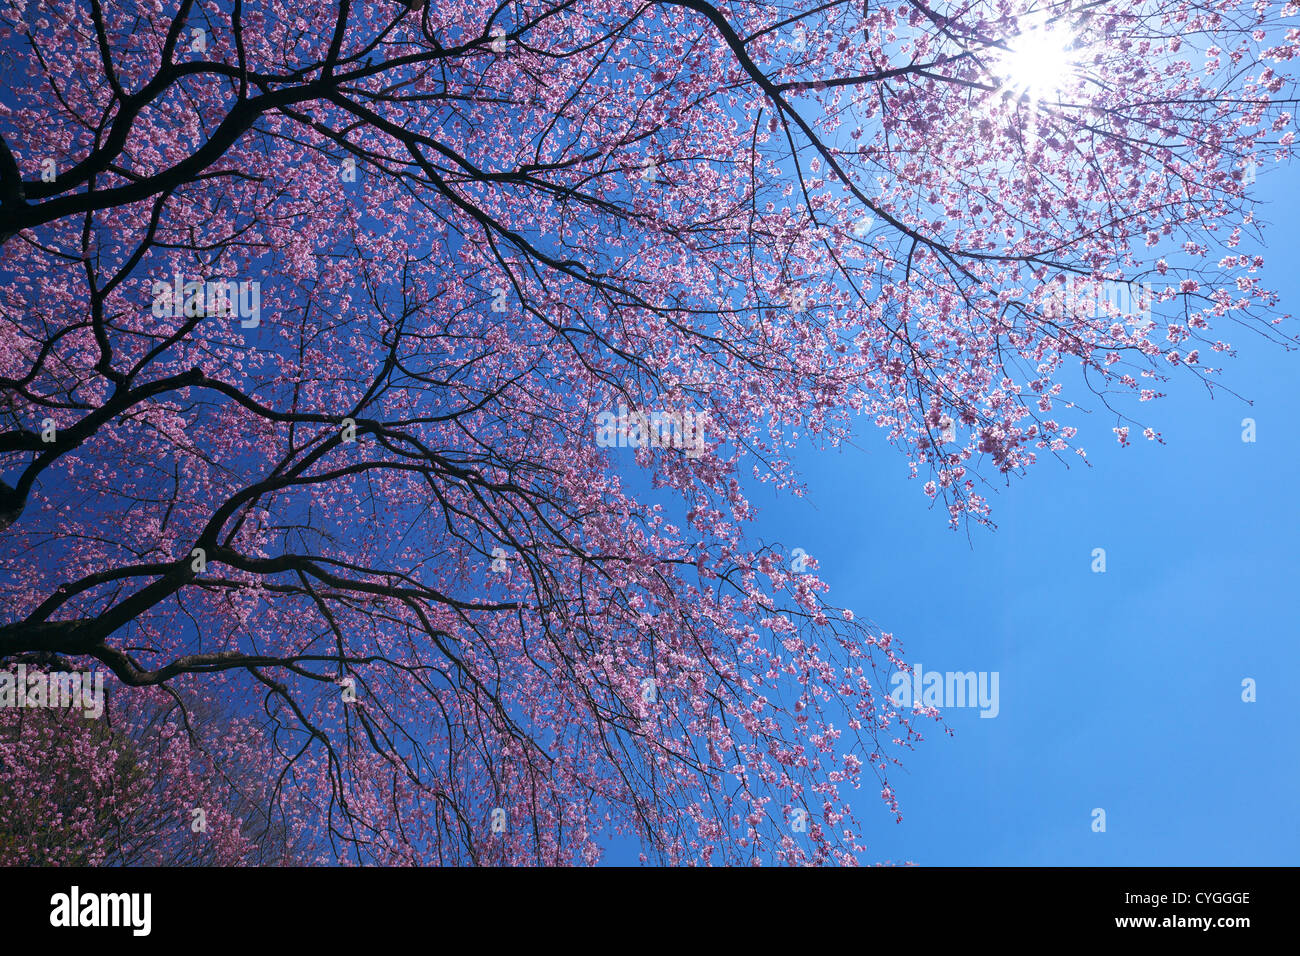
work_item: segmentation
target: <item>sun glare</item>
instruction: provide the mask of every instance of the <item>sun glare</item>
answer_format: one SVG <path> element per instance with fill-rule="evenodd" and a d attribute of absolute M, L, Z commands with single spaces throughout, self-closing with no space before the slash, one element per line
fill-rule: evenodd
<path fill-rule="evenodd" d="M 1006 50 L 1001 52 L 996 61 L 995 72 L 1000 76 L 1005 87 L 1036 100 L 1053 97 L 1059 94 L 1072 77 L 1077 55 L 1073 49 L 1074 37 L 1066 30 L 1056 27 L 1036 25 L 1009 39 Z"/>

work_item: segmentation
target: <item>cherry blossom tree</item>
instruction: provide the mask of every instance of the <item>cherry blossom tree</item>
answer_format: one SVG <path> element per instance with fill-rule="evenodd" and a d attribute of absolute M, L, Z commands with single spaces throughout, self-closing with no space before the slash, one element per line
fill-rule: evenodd
<path fill-rule="evenodd" d="M 190 840 L 189 803 L 226 807 L 220 846 L 169 858 L 258 862 L 246 843 L 272 825 L 287 846 L 314 832 L 321 859 L 367 863 L 594 863 L 611 835 L 637 839 L 647 860 L 675 863 L 855 863 L 870 853 L 853 794 L 868 785 L 898 814 L 888 772 L 935 712 L 895 708 L 883 686 L 901 660 L 893 635 L 835 606 L 815 570 L 763 541 L 754 488 L 802 493 L 790 456 L 798 441 L 832 450 L 865 424 L 879 426 L 951 524 L 990 522 L 986 493 L 1046 457 L 1080 461 L 1080 427 L 1159 435 L 1135 416 L 1176 375 L 1218 390 L 1225 325 L 1290 344 L 1262 278 L 1250 181 L 1292 151 L 1297 3 L 1165 0 L 751 3 L 700 0 L 461 3 L 247 0 L 4 0 L 6 92 L 0 100 L 0 592 L 0 659 L 58 659 L 110 670 L 128 734 L 33 718 L 5 746 L 3 766 L 112 768 L 129 751 L 148 780 L 187 779 L 180 804 L 121 790 L 141 828 Z M 127 861 L 90 814 L 65 859 Z M 203 712 L 228 714 L 229 734 L 201 732 Z M 603 414 L 626 446 L 597 440 Z M 48 801 L 29 772 L 22 792 Z"/>
<path fill-rule="evenodd" d="M 311 831 L 298 820 L 269 817 L 266 809 L 274 806 L 275 779 L 262 772 L 264 746 L 256 720 L 212 714 L 201 698 L 180 705 L 163 688 L 133 691 L 118 707 L 115 699 L 105 719 L 88 719 L 76 710 L 0 708 L 0 865 L 215 865 L 311 863 Z"/>

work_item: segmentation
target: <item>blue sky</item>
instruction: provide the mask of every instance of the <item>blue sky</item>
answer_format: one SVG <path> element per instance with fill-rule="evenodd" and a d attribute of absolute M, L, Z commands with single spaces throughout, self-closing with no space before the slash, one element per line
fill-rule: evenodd
<path fill-rule="evenodd" d="M 880 435 L 863 430 L 860 450 L 798 457 L 811 491 L 806 501 L 764 502 L 762 536 L 816 555 L 833 600 L 873 620 L 902 641 L 906 657 L 930 670 L 999 672 L 1000 713 L 983 720 L 976 709 L 944 709 L 953 737 L 932 732 L 892 775 L 905 818 L 897 825 L 865 788 L 860 803 L 872 859 L 935 865 L 1285 865 L 1300 863 L 1300 718 L 1296 709 L 1300 506 L 1292 496 L 1298 453 L 1300 352 L 1288 353 L 1242 330 L 1219 331 L 1240 350 L 1221 378 L 1254 405 L 1224 394 L 1212 399 L 1192 378 L 1175 376 L 1165 398 L 1143 407 L 1143 419 L 1164 434 L 1163 447 L 1140 438 L 1121 450 L 1110 431 L 1114 420 L 1094 413 L 1080 431 L 1093 468 L 1044 461 L 994 498 L 995 530 L 950 531 Z M 1300 315 L 1300 274 L 1296 267 L 1300 212 L 1293 169 L 1262 174 L 1255 188 L 1269 224 L 1266 283 L 1283 294 L 1283 311 Z M 1257 421 L 1256 443 L 1241 441 L 1244 417 Z M 1106 548 L 1107 572 L 1093 573 L 1092 551 Z M 1256 680 L 1257 702 L 1242 702 L 1242 680 Z M 1106 810 L 1106 832 L 1092 831 L 1092 810 Z"/>
<path fill-rule="evenodd" d="M 930 509 L 917 480 L 909 480 L 904 459 L 869 425 L 860 431 L 857 450 L 800 453 L 795 459 L 810 488 L 805 500 L 754 493 L 761 514 L 751 530 L 767 541 L 816 555 L 832 600 L 896 635 L 908 660 L 929 670 L 999 672 L 1000 711 L 990 720 L 973 708 L 944 708 L 951 738 L 936 727 L 890 774 L 904 817 L 896 824 L 869 784 L 857 802 L 869 847 L 864 862 L 909 861 L 925 865 L 1294 865 L 1300 862 L 1300 713 L 1296 708 L 1300 505 L 1291 495 L 1300 456 L 1300 351 L 1288 352 L 1243 329 L 1216 329 L 1239 350 L 1219 379 L 1243 397 L 1220 393 L 1213 400 L 1191 376 L 1172 376 L 1166 397 L 1137 409 L 1167 444 L 1148 443 L 1134 427 L 1131 447 L 1120 449 L 1103 411 L 1074 420 L 1093 468 L 1047 459 L 992 497 L 997 530 L 950 531 L 943 508 Z M 1300 214 L 1293 169 L 1262 172 L 1254 190 L 1269 228 L 1265 284 L 1284 296 L 1280 312 L 1300 315 L 1300 270 L 1296 269 Z M 605 862 L 636 863 L 636 849 L 620 841 Z M 1256 442 L 1242 442 L 1242 419 L 1256 419 Z M 1106 573 L 1092 572 L 1094 548 L 1106 549 Z M 1256 681 L 1256 702 L 1242 701 L 1244 678 Z M 1093 809 L 1104 808 L 1106 831 L 1093 832 Z"/>

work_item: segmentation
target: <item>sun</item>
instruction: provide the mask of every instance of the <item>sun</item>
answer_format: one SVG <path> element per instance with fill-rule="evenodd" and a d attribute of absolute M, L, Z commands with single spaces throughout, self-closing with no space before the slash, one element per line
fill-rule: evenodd
<path fill-rule="evenodd" d="M 1078 54 L 1074 48 L 1075 38 L 1069 30 L 1058 26 L 1035 23 L 1022 30 L 1007 41 L 1005 49 L 998 52 L 993 67 L 995 74 L 1000 77 L 1003 87 L 1036 100 L 1055 97 L 1068 85 L 1074 75 Z"/>

